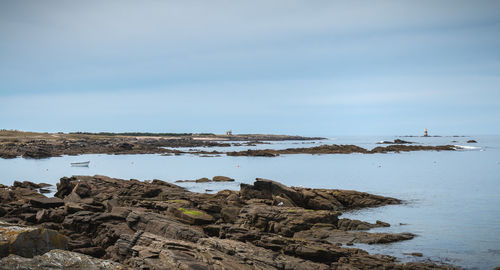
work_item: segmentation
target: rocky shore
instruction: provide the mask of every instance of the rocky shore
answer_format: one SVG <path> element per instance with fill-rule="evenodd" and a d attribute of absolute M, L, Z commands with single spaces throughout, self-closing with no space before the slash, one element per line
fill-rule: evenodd
<path fill-rule="evenodd" d="M 37 133 L 13 131 L 5 131 L 0 131 L 0 158 L 14 158 L 19 157 L 39 159 L 64 155 L 97 154 L 178 154 L 185 153 L 179 150 L 165 149 L 164 147 L 174 148 L 179 147 L 223 147 L 260 144 L 264 141 L 309 140 L 320 140 L 325 138 L 279 135 L 266 135 L 258 134 L 236 135 L 192 134 L 182 134 L 177 136 L 164 134 L 156 134 L 144 133 L 148 135 L 142 137 L 143 133 L 136 134 L 132 133 L 117 134 L 111 133 L 98 133 L 94 134 L 90 133 L 67 134 L 57 133 Z M 229 143 L 226 141 L 240 141 L 235 143 Z"/>
<path fill-rule="evenodd" d="M 36 184 L 20 182 L 14 186 L 0 188 L 0 269 L 224 269 L 456 269 L 451 266 L 422 262 L 400 263 L 393 257 L 382 255 L 372 255 L 360 249 L 348 247 L 357 243 L 381 244 L 412 239 L 415 235 L 408 233 L 391 234 L 368 232 L 370 228 L 391 226 L 383 221 L 372 223 L 341 218 L 342 211 L 396 204 L 400 204 L 401 200 L 356 191 L 300 188 L 289 187 L 267 179 L 257 179 L 253 185 L 241 184 L 240 191 L 223 190 L 215 194 L 192 193 L 176 185 L 159 180 L 145 181 L 116 179 L 103 176 L 74 176 L 61 179 L 54 198 L 48 198 L 36 191 Z"/>
<path fill-rule="evenodd" d="M 307 148 L 291 148 L 276 150 L 272 149 L 252 150 L 229 152 L 225 153 L 229 156 L 255 156 L 274 157 L 283 154 L 343 154 L 360 153 L 365 154 L 384 153 L 395 152 L 393 153 L 416 151 L 452 151 L 456 150 L 454 145 L 429 146 L 419 145 L 406 145 L 396 144 L 376 147 L 370 150 L 354 145 L 337 145 L 324 145 Z"/>

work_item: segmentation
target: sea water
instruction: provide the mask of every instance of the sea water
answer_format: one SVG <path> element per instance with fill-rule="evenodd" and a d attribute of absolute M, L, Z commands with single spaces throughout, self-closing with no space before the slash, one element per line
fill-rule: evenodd
<path fill-rule="evenodd" d="M 355 245 L 370 252 L 393 255 L 404 261 L 423 261 L 427 260 L 447 262 L 470 269 L 489 269 L 500 265 L 500 136 L 475 136 L 471 137 L 399 137 L 401 139 L 424 145 L 452 144 L 457 146 L 458 151 L 429 151 L 379 154 L 283 155 L 276 157 L 203 157 L 189 154 L 178 156 L 146 155 L 92 155 L 66 156 L 39 160 L 25 159 L 0 159 L 0 184 L 11 185 L 14 180 L 51 183 L 55 185 L 62 176 L 99 174 L 117 178 L 146 180 L 159 179 L 171 182 L 181 180 L 222 175 L 234 178 L 237 182 L 213 183 L 177 183 L 193 191 L 213 193 L 223 189 L 239 190 L 239 183 L 252 183 L 256 177 L 272 179 L 291 186 L 319 188 L 352 189 L 402 199 L 405 204 L 366 209 L 345 213 L 344 217 L 373 222 L 380 220 L 391 223 L 391 227 L 370 230 L 388 232 L 409 232 L 419 235 L 412 240 L 382 245 Z M 327 140 L 310 142 L 306 141 L 272 142 L 255 146 L 243 146 L 208 148 L 196 148 L 201 150 L 236 151 L 251 149 L 280 149 L 292 147 L 310 147 L 325 144 L 353 144 L 369 149 L 381 145 L 376 142 L 398 138 L 398 137 L 331 137 Z M 70 162 L 90 161 L 90 167 L 71 167 Z M 420 251 L 424 256 L 420 258 L 402 254 Z M 471 138 L 479 142 L 472 144 L 466 143 Z"/>

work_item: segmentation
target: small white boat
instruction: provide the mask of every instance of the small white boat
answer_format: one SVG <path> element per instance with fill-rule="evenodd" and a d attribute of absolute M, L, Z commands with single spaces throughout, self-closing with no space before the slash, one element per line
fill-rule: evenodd
<path fill-rule="evenodd" d="M 79 162 L 71 163 L 71 166 L 74 167 L 89 167 L 89 165 L 90 161 L 85 161 L 87 162 Z"/>

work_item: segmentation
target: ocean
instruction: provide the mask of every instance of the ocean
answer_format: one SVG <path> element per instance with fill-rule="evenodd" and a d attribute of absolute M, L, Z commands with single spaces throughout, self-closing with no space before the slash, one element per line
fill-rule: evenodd
<path fill-rule="evenodd" d="M 500 136 L 430 137 L 365 136 L 353 137 L 332 137 L 322 141 L 306 141 L 272 142 L 255 146 L 245 146 L 202 148 L 193 149 L 228 151 L 271 148 L 310 147 L 325 144 L 353 144 L 369 149 L 379 146 L 378 141 L 400 139 L 424 145 L 438 145 L 449 144 L 456 145 L 459 151 L 431 151 L 377 154 L 283 155 L 276 157 L 229 157 L 224 155 L 215 157 L 203 157 L 196 155 L 164 156 L 155 154 L 141 155 L 92 155 L 66 156 L 37 160 L 17 158 L 13 159 L 0 159 L 0 184 L 11 185 L 14 180 L 51 183 L 55 185 L 62 176 L 99 174 L 117 178 L 146 180 L 159 179 L 170 182 L 222 175 L 234 178 L 236 182 L 216 183 L 177 183 L 193 191 L 213 193 L 225 189 L 239 190 L 239 183 L 252 183 L 257 177 L 275 180 L 290 186 L 358 190 L 405 200 L 403 204 L 367 209 L 345 213 L 343 217 L 373 222 L 380 220 L 390 223 L 392 227 L 372 229 L 371 231 L 398 232 L 409 232 L 419 235 L 412 240 L 382 245 L 354 245 L 373 253 L 387 254 L 398 257 L 402 261 L 432 261 L 445 262 L 471 269 L 490 269 L 500 265 Z M 71 167 L 70 162 L 90 161 L 90 167 Z M 420 252 L 424 257 L 413 257 L 402 253 Z M 466 143 L 472 138 L 479 143 Z"/>

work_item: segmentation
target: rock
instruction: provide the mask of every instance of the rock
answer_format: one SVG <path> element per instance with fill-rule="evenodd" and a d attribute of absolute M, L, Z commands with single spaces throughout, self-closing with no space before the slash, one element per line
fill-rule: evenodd
<path fill-rule="evenodd" d="M 428 263 L 414 263 L 400 264 L 391 256 L 373 256 L 360 249 L 343 247 L 340 243 L 351 244 L 357 243 L 376 244 L 410 239 L 415 235 L 409 234 L 370 233 L 362 230 L 390 225 L 379 220 L 374 224 L 358 220 L 339 219 L 340 211 L 401 203 L 396 199 L 355 191 L 288 187 L 272 180 L 258 178 L 253 185 L 241 185 L 241 191 L 224 190 L 214 194 L 192 193 L 181 187 L 156 179 L 150 182 L 135 180 L 123 180 L 96 175 L 62 178 L 58 185 L 57 198 L 48 198 L 28 188 L 0 189 L 0 214 L 3 220 L 20 223 L 37 223 L 41 230 L 57 230 L 71 240 L 67 244 L 67 249 L 97 257 L 110 258 L 136 269 L 335 269 L 376 268 L 395 269 L 430 269 L 436 265 Z M 8 243 L 4 241 L 0 246 L 0 250 L 9 250 Z M 72 256 L 61 255 L 65 261 Z M 29 260 L 11 256 L 15 260 Z M 76 270 L 81 265 L 75 264 Z"/>
<path fill-rule="evenodd" d="M 50 193 L 51 191 L 51 190 L 43 188 L 40 188 L 39 191 L 42 195 L 43 194 Z"/>
<path fill-rule="evenodd" d="M 161 193 L 162 189 L 160 188 L 150 188 L 152 189 L 147 189 L 142 195 L 143 198 L 152 198 L 157 196 Z"/>
<path fill-rule="evenodd" d="M 173 215 L 181 220 L 186 223 L 193 225 L 197 225 L 208 224 L 213 222 L 213 217 L 202 211 L 198 209 L 191 209 L 180 207 L 169 207 L 168 209 L 169 213 L 172 213 Z"/>
<path fill-rule="evenodd" d="M 368 230 L 372 228 L 383 227 L 390 227 L 390 224 L 380 221 L 377 220 L 375 224 L 370 224 L 372 223 L 365 222 L 358 220 L 353 220 L 345 218 L 338 220 L 337 228 L 341 230 L 347 231 L 348 230 Z"/>
<path fill-rule="evenodd" d="M 68 202 L 69 203 L 65 203 L 65 214 L 67 215 L 75 213 L 80 211 L 84 211 L 85 210 L 83 206 L 81 204 Z"/>
<path fill-rule="evenodd" d="M 48 229 L 11 224 L 0 221 L 0 257 L 4 257 L 13 254 L 25 257 L 31 257 L 42 254 L 53 249 L 67 249 L 68 242 L 67 238 L 56 231 Z"/>
<path fill-rule="evenodd" d="M 223 176 L 214 176 L 212 179 L 212 181 L 217 182 L 231 182 L 235 181 L 234 179 L 229 177 Z"/>
<path fill-rule="evenodd" d="M 383 141 L 376 143 L 379 144 L 413 144 L 413 142 L 405 141 L 400 139 L 396 139 L 393 141 Z"/>
<path fill-rule="evenodd" d="M 227 239 L 205 238 L 200 239 L 197 243 L 192 243 L 184 241 L 168 239 L 145 232 L 138 232 L 135 236 L 129 237 L 124 236 L 118 240 L 114 248 L 115 260 L 128 261 L 134 268 L 161 269 L 243 269 L 241 270 L 259 269 L 329 269 L 327 265 L 315 263 L 277 253 L 249 244 Z M 138 254 L 134 257 L 133 258 L 133 254 Z"/>
<path fill-rule="evenodd" d="M 120 150 L 132 150 L 134 146 L 132 144 L 128 143 L 123 143 L 119 145 L 118 146 Z"/>
<path fill-rule="evenodd" d="M 205 178 L 201 178 L 194 181 L 197 183 L 211 182 L 211 180 L 207 178 L 203 177 Z"/>
<path fill-rule="evenodd" d="M 413 239 L 416 235 L 409 233 L 398 233 L 394 234 L 388 233 L 372 233 L 360 231 L 346 231 L 334 229 L 326 228 L 311 228 L 313 229 L 301 231 L 294 234 L 294 237 L 308 239 L 324 239 L 332 243 L 345 243 L 343 244 L 352 243 L 377 244 L 383 244 L 402 241 Z"/>
<path fill-rule="evenodd" d="M 369 151 L 368 153 L 387 153 L 392 152 L 397 153 L 401 152 L 420 151 L 455 151 L 455 147 L 452 145 L 440 145 L 436 146 L 420 145 L 409 145 L 393 144 L 395 145 L 391 145 L 384 147 L 376 147 Z"/>
<path fill-rule="evenodd" d="M 77 194 L 81 198 L 85 198 L 90 196 L 90 188 L 88 185 L 88 184 L 83 183 L 79 183 L 74 187 L 75 188 L 71 191 Z"/>
<path fill-rule="evenodd" d="M 48 210 L 44 209 L 40 210 L 36 213 L 36 219 L 37 223 L 41 223 L 45 221 L 49 217 L 49 213 Z"/>
<path fill-rule="evenodd" d="M 261 178 L 257 178 L 253 185 L 242 184 L 240 185 L 241 189 L 240 193 L 242 198 L 247 199 L 259 198 L 260 199 L 268 199 L 272 200 L 273 196 L 279 196 L 288 199 L 297 204 L 298 203 L 299 205 L 302 200 L 302 197 L 300 193 L 280 183 L 270 180 Z"/>
<path fill-rule="evenodd" d="M 291 205 L 316 210 L 332 210 L 336 211 L 341 210 L 380 206 L 390 204 L 400 204 L 401 201 L 393 198 L 380 196 L 357 191 L 343 190 L 319 189 L 297 188 L 291 188 L 271 180 L 257 178 L 253 185 L 244 184 L 240 184 L 241 189 L 240 194 L 241 198 L 245 200 L 260 199 L 272 200 L 278 197 L 283 204 Z"/>
<path fill-rule="evenodd" d="M 51 153 L 50 149 L 45 148 L 45 147 L 40 146 L 32 149 L 29 149 L 25 152 L 22 155 L 23 158 L 29 158 L 38 159 L 47 158 L 55 156 L 59 156 L 58 155 Z"/>
<path fill-rule="evenodd" d="M 54 249 L 42 255 L 31 258 L 26 258 L 15 255 L 10 255 L 0 260 L 0 270 L 14 269 L 25 270 L 52 269 L 92 270 L 120 270 L 129 269 L 128 267 L 112 261 L 93 258 L 89 256 L 74 252 L 64 250 Z"/>
<path fill-rule="evenodd" d="M 300 208 L 279 207 L 263 205 L 250 205 L 242 208 L 235 224 L 245 228 L 254 228 L 265 232 L 274 233 L 284 236 L 290 237 L 296 232 L 309 229 L 312 226 L 317 223 L 337 224 L 338 220 L 339 212 L 321 210 L 315 211 L 310 211 Z"/>
<path fill-rule="evenodd" d="M 59 183 L 57 183 L 57 191 L 54 196 L 59 198 L 63 198 L 71 193 L 74 188 L 76 184 L 74 180 L 76 179 L 74 177 L 68 178 L 69 177 L 64 177 L 62 178 L 61 178 Z"/>
<path fill-rule="evenodd" d="M 43 208 L 53 208 L 57 207 L 62 206 L 64 205 L 64 201 L 58 198 L 54 197 L 50 198 L 33 198 L 29 200 L 30 204 L 34 206 L 34 207 Z"/>
<path fill-rule="evenodd" d="M 40 188 L 40 185 L 34 183 L 29 181 L 25 181 L 21 182 L 17 181 L 14 181 L 13 186 L 14 187 L 18 187 L 32 189 L 36 189 Z"/>
<path fill-rule="evenodd" d="M 275 150 L 268 149 L 264 150 L 250 150 L 249 148 L 249 150 L 237 152 L 227 152 L 226 155 L 229 156 L 250 156 L 269 157 L 274 157 L 279 156 L 279 153 Z"/>
<path fill-rule="evenodd" d="M 201 229 L 200 229 L 186 225 L 174 220 L 170 217 L 152 213 L 144 213 L 133 211 L 129 213 L 126 219 L 128 226 L 135 231 L 143 231 L 155 234 L 167 238 L 196 242 L 199 239 L 205 236 Z"/>
<path fill-rule="evenodd" d="M 414 252 L 410 253 L 402 253 L 405 255 L 409 255 L 417 257 L 423 257 L 423 254 L 419 252 Z"/>
<path fill-rule="evenodd" d="M 221 216 L 224 222 L 229 223 L 233 223 L 236 221 L 241 209 L 240 207 L 233 206 L 230 206 L 222 208 L 221 212 Z"/>
<path fill-rule="evenodd" d="M 467 143 L 477 143 L 477 141 L 475 140 L 468 140 Z"/>
<path fill-rule="evenodd" d="M 95 258 L 99 258 L 103 257 L 106 253 L 106 251 L 101 247 L 86 247 L 82 248 L 78 248 L 71 250 L 74 252 L 76 252 L 91 256 Z"/>

